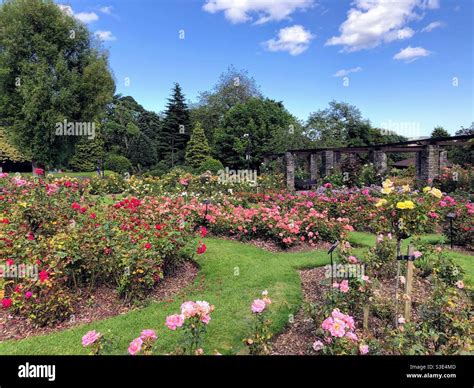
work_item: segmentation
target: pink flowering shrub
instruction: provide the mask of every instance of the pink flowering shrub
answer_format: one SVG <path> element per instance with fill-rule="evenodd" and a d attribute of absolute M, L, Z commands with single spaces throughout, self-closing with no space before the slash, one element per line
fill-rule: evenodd
<path fill-rule="evenodd" d="M 271 349 L 269 341 L 271 339 L 272 335 L 269 329 L 271 322 L 268 318 L 268 307 L 272 302 L 268 295 L 268 291 L 264 290 L 262 294 L 261 298 L 256 299 L 251 303 L 250 309 L 254 319 L 251 336 L 243 340 L 251 355 L 262 355 L 269 354 Z"/>
<path fill-rule="evenodd" d="M 214 310 L 214 306 L 205 301 L 186 301 L 181 306 L 181 313 L 167 316 L 165 324 L 168 328 L 173 331 L 179 330 L 183 332 L 182 345 L 174 352 L 177 354 L 186 354 L 190 355 L 197 354 L 202 354 L 202 346 L 207 327 L 211 319 L 211 314 Z"/>
<path fill-rule="evenodd" d="M 317 329 L 318 338 L 313 344 L 313 350 L 327 354 L 336 355 L 359 354 L 367 354 L 369 350 L 367 346 L 360 341 L 355 331 L 356 329 L 355 322 L 352 316 L 343 313 L 337 308 L 332 311 L 331 315 L 322 322 L 320 328 Z"/>

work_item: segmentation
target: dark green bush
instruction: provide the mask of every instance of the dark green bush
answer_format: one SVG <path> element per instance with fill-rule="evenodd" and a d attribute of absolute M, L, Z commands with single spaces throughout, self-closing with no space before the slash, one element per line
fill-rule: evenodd
<path fill-rule="evenodd" d="M 217 174 L 219 170 L 223 170 L 224 168 L 223 164 L 218 160 L 213 158 L 208 158 L 200 165 L 198 169 L 198 173 L 203 173 L 207 171 L 209 171 L 213 174 Z"/>
<path fill-rule="evenodd" d="M 123 156 L 117 155 L 109 155 L 106 160 L 105 164 L 105 168 L 106 170 L 110 170 L 121 174 L 126 173 L 126 172 L 131 173 L 132 169 L 132 165 L 130 161 L 130 160 Z"/>

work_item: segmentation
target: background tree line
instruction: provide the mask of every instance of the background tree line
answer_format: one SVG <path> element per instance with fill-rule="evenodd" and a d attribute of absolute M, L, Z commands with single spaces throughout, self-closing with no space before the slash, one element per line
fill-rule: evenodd
<path fill-rule="evenodd" d="M 311 114 L 306 122 L 299 120 L 284 107 L 283 103 L 264 96 L 260 88 L 247 71 L 229 67 L 210 90 L 200 93 L 196 102 L 188 102 L 178 82 L 173 86 L 164 111 L 160 113 L 148 111 L 131 96 L 115 95 L 115 82 L 109 66 L 107 54 L 84 25 L 58 7 L 52 0 L 6 0 L 0 7 L 0 125 L 9 141 L 35 164 L 40 163 L 50 168 L 59 168 L 90 172 L 96 168 L 98 160 L 105 160 L 105 167 L 118 171 L 138 172 L 149 171 L 159 175 L 176 166 L 199 170 L 220 168 L 224 165 L 233 168 L 259 168 L 265 154 L 283 152 L 287 149 L 336 146 L 358 146 L 403 141 L 404 137 L 374 127 L 355 106 L 343 102 L 331 101 L 328 107 Z M 96 122 L 96 136 L 92 139 L 82 136 L 56 136 L 55 124 L 66 119 L 70 122 Z M 453 157 L 462 159 L 458 153 L 452 152 Z M 435 134 L 444 134 L 438 127 Z M 460 132 L 472 131 L 472 127 Z"/>

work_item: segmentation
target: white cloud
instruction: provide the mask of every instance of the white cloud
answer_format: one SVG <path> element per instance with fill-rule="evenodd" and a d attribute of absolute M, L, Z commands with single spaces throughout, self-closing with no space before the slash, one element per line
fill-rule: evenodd
<path fill-rule="evenodd" d="M 111 15 L 113 10 L 113 6 L 102 6 L 104 7 L 100 7 L 99 10 L 101 12 L 108 15 Z"/>
<path fill-rule="evenodd" d="M 73 16 L 73 11 L 71 6 L 62 4 L 58 4 L 58 6 L 62 12 L 69 16 Z"/>
<path fill-rule="evenodd" d="M 93 12 L 79 12 L 81 13 L 74 14 L 74 17 L 84 23 L 90 23 L 98 20 L 99 18 L 97 14 Z"/>
<path fill-rule="evenodd" d="M 413 47 L 409 46 L 404 49 L 400 50 L 393 58 L 393 59 L 398 60 L 403 60 L 408 63 L 412 62 L 422 57 L 426 57 L 432 54 L 431 53 L 431 52 L 421 47 Z"/>
<path fill-rule="evenodd" d="M 352 73 L 356 73 L 362 71 L 362 68 L 360 67 L 356 67 L 354 68 L 346 69 L 342 69 L 338 71 L 334 74 L 334 77 L 344 77 Z"/>
<path fill-rule="evenodd" d="M 263 42 L 264 47 L 269 51 L 275 52 L 280 51 L 286 51 L 295 56 L 300 54 L 307 50 L 309 46 L 310 42 L 314 37 L 310 31 L 304 29 L 304 27 L 300 25 L 295 25 L 290 27 L 280 29 L 277 39 L 271 39 L 267 41 Z"/>
<path fill-rule="evenodd" d="M 440 28 L 445 26 L 445 23 L 444 23 L 440 21 L 436 21 L 430 23 L 421 30 L 421 32 L 430 32 L 437 28 Z"/>
<path fill-rule="evenodd" d="M 419 15 L 416 11 L 438 8 L 439 4 L 438 0 L 355 0 L 352 8 L 348 11 L 346 20 L 339 27 L 340 35 L 332 37 L 326 42 L 326 45 L 343 45 L 343 51 L 351 52 L 360 50 L 373 48 L 383 43 L 411 38 L 414 34 L 414 30 L 407 26 L 410 21 L 419 20 L 424 16 Z"/>
<path fill-rule="evenodd" d="M 313 6 L 315 0 L 207 0 L 203 7 L 205 11 L 213 14 L 222 11 L 227 19 L 233 23 L 242 23 L 252 20 L 251 14 L 257 14 L 258 18 L 255 24 L 260 24 L 272 21 L 279 21 L 288 18 L 294 12 L 298 10 L 304 10 Z"/>
<path fill-rule="evenodd" d="M 115 41 L 117 38 L 113 35 L 111 31 L 103 31 L 99 30 L 94 33 L 96 37 L 100 40 L 105 41 Z"/>

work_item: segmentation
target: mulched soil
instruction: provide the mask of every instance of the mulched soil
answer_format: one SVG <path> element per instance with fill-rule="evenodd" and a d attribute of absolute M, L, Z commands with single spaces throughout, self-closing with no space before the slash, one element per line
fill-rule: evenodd
<path fill-rule="evenodd" d="M 320 317 L 320 322 L 314 323 L 302 307 L 299 312 L 295 315 L 293 323 L 289 324 L 285 331 L 275 337 L 272 342 L 272 354 L 277 355 L 303 355 L 316 354 L 311 347 L 316 338 L 315 332 L 316 326 L 320 324 L 326 317 Z M 325 277 L 325 267 L 320 267 L 312 269 L 299 271 L 302 284 L 303 297 L 305 302 L 320 305 L 324 304 L 324 297 L 330 283 Z M 412 299 L 412 320 L 415 322 L 420 319 L 417 311 L 418 306 L 431 294 L 431 285 L 429 280 L 414 276 Z M 375 291 L 378 297 L 392 299 L 393 301 L 396 287 L 394 279 L 380 281 L 380 284 Z M 387 324 L 387 322 L 369 314 L 369 331 L 376 337 L 380 338 Z M 360 327 L 362 324 L 362 317 L 355 317 L 357 323 Z M 361 332 L 359 329 L 357 333 L 360 337 Z M 400 310 L 400 315 L 404 312 Z"/>
<path fill-rule="evenodd" d="M 96 288 L 91 294 L 84 290 L 79 290 L 79 296 L 73 305 L 74 313 L 70 319 L 58 324 L 53 327 L 40 327 L 36 326 L 24 318 L 10 315 L 4 310 L 0 310 L 0 341 L 11 339 L 21 339 L 36 335 L 49 333 L 62 330 L 87 323 L 126 313 L 137 307 L 125 304 L 119 297 L 116 290 L 105 286 Z M 150 300 L 172 302 L 172 298 L 176 297 L 181 291 L 195 279 L 198 273 L 198 268 L 194 263 L 188 262 L 184 262 L 175 273 L 170 276 L 165 277 L 155 288 L 150 295 Z"/>

